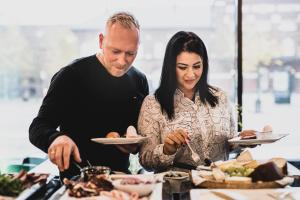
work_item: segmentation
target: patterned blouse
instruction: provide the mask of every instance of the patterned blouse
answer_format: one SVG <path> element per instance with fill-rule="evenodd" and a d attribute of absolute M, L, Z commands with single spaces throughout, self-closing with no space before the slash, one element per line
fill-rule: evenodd
<path fill-rule="evenodd" d="M 203 164 L 205 158 L 211 159 L 213 161 L 228 159 L 229 147 L 227 140 L 236 135 L 235 123 L 234 121 L 231 107 L 226 95 L 222 90 L 218 89 L 213 94 L 218 97 L 219 101 L 218 105 L 214 108 L 207 104 L 203 104 L 200 100 L 199 93 L 195 97 L 195 102 L 184 96 L 184 94 L 178 89 L 176 89 L 174 97 L 174 110 L 175 115 L 174 119 L 169 120 L 166 113 L 162 114 L 159 102 L 156 100 L 154 95 L 148 95 L 144 101 L 140 113 L 138 123 L 138 130 L 141 135 L 150 137 L 142 146 L 139 155 L 139 159 L 142 166 L 148 170 L 161 171 L 173 168 L 172 167 L 173 163 L 183 163 L 195 166 Z M 167 155 L 163 153 L 163 147 L 164 139 L 168 134 L 177 129 L 183 129 L 187 131 L 191 139 L 190 144 L 192 148 L 200 156 L 200 160 L 197 164 L 191 157 L 191 152 L 187 146 L 187 145 L 180 147 L 174 155 Z"/>

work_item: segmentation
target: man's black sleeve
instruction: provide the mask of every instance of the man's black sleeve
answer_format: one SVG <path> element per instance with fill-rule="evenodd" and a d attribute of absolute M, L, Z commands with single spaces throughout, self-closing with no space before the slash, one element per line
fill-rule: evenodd
<path fill-rule="evenodd" d="M 74 73 L 70 67 L 63 68 L 53 76 L 50 86 L 46 95 L 43 101 L 37 116 L 32 122 L 29 128 L 29 139 L 31 143 L 42 150 L 47 153 L 47 151 L 54 139 L 63 134 L 57 130 L 64 118 L 65 114 L 63 109 L 66 109 L 71 98 L 72 89 L 75 82 Z"/>

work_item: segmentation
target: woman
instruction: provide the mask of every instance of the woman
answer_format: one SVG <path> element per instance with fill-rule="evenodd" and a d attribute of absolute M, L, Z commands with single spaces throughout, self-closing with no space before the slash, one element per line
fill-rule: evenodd
<path fill-rule="evenodd" d="M 147 142 L 142 145 L 139 156 L 141 165 L 148 170 L 161 171 L 166 170 L 183 163 L 194 166 L 202 164 L 207 160 L 224 160 L 228 158 L 230 148 L 227 140 L 236 135 L 235 124 L 230 104 L 225 93 L 219 88 L 210 86 L 207 82 L 208 68 L 208 59 L 206 47 L 201 39 L 194 33 L 180 31 L 171 38 L 166 49 L 163 65 L 160 84 L 154 95 L 150 95 L 145 98 L 140 113 L 138 123 L 139 134 L 150 138 Z M 193 159 L 191 155 L 191 151 L 186 144 L 188 142 L 193 150 L 199 155 L 200 159 Z"/>

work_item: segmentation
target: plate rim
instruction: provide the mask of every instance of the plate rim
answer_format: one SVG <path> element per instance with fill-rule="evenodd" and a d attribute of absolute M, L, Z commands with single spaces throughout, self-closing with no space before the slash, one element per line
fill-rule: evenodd
<path fill-rule="evenodd" d="M 277 137 L 276 138 L 262 139 L 249 139 L 241 140 L 239 136 L 237 137 L 232 138 L 228 140 L 229 143 L 236 144 L 257 144 L 272 143 L 277 141 L 289 135 L 288 133 L 284 134 L 276 134 Z"/>
<path fill-rule="evenodd" d="M 131 138 L 91 138 L 91 141 L 98 143 L 107 145 L 112 144 L 132 144 L 139 143 L 143 141 L 149 137 L 147 137 L 141 136 L 143 137 Z M 111 141 L 115 139 L 116 139 L 119 141 Z M 103 140 L 104 141 L 99 141 L 99 139 Z M 106 140 L 108 141 L 105 141 Z"/>

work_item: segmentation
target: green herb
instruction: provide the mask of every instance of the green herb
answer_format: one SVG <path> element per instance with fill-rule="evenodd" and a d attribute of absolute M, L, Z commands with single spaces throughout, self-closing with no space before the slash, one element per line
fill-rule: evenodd
<path fill-rule="evenodd" d="M 22 185 L 22 182 L 18 179 L 13 179 L 13 177 L 9 175 L 1 174 L 0 175 L 0 195 L 9 196 L 18 196 L 24 189 Z"/>

